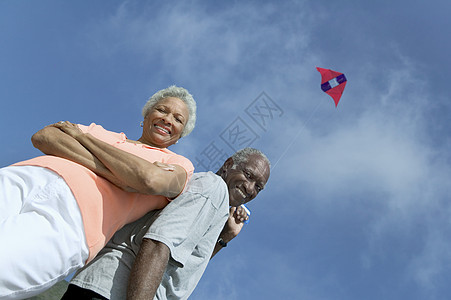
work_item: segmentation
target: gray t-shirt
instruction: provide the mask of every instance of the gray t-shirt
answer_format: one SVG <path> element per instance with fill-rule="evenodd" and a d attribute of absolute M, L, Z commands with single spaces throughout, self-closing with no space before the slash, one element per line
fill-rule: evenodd
<path fill-rule="evenodd" d="M 71 283 L 94 291 L 111 300 L 121 300 L 126 299 L 126 292 L 130 271 L 139 249 L 143 238 L 149 238 L 164 243 L 169 247 L 171 256 L 161 283 L 157 291 L 155 299 L 187 299 L 198 283 L 208 263 L 219 235 L 228 217 L 229 200 L 227 185 L 220 177 L 211 172 L 194 173 L 188 184 L 186 191 L 167 205 L 163 210 L 153 211 L 136 221 L 127 225 L 117 232 L 92 262 L 76 273 Z"/>

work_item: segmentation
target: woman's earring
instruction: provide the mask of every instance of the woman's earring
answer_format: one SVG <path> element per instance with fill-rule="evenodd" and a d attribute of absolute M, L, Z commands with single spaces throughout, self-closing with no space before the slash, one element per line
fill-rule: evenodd
<path fill-rule="evenodd" d="M 140 127 L 143 127 L 143 121 L 140 122 Z"/>

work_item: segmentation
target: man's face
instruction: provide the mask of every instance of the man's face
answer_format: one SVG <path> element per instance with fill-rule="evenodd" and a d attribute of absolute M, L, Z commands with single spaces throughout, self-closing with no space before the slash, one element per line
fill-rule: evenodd
<path fill-rule="evenodd" d="M 270 168 L 266 161 L 258 154 L 253 154 L 249 156 L 248 161 L 236 166 L 234 170 L 232 167 L 233 163 L 230 161 L 224 165 L 226 172 L 225 176 L 223 177 L 228 187 L 229 195 L 229 204 L 236 207 L 248 202 L 255 198 L 260 191 L 264 188 L 270 173 Z"/>

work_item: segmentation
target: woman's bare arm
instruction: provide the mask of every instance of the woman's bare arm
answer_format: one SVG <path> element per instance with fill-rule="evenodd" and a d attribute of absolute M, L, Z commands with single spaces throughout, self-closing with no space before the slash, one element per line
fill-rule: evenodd
<path fill-rule="evenodd" d="M 44 138 L 35 138 L 41 142 L 33 142 L 37 148 L 47 154 L 51 154 L 69 159 L 81 164 L 90 169 L 97 174 L 107 179 L 120 186 L 126 186 L 134 191 L 146 194 L 161 195 L 171 198 L 176 197 L 183 189 L 187 175 L 185 170 L 181 166 L 174 165 L 174 169 L 169 171 L 135 155 L 114 147 L 98 139 L 87 133 L 83 133 L 76 124 L 67 122 L 53 124 L 52 126 L 44 128 Z M 57 134 L 54 130 L 61 131 Z M 61 133 L 67 136 L 61 136 Z"/>
<path fill-rule="evenodd" d="M 67 159 L 80 164 L 86 167 L 98 175 L 103 177 L 118 186 L 124 188 L 123 183 L 121 183 L 101 161 L 75 139 L 58 128 L 53 125 L 49 125 L 35 133 L 32 137 L 31 140 L 34 146 L 45 154 L 59 157 Z"/>

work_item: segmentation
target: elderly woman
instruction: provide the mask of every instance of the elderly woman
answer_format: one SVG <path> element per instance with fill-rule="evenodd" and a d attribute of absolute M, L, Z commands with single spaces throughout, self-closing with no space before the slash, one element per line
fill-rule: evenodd
<path fill-rule="evenodd" d="M 128 139 L 125 134 L 108 131 L 99 125 L 93 124 L 89 126 L 77 125 L 67 122 L 60 122 L 46 127 L 35 134 L 32 138 L 33 145 L 47 155 L 38 157 L 0 169 L 0 236 L 2 243 L 0 250 L 0 299 L 19 299 L 37 294 L 41 292 L 91 260 L 119 228 L 143 216 L 150 210 L 162 208 L 182 191 L 194 168 L 189 160 L 166 149 L 193 130 L 196 117 L 196 104 L 191 95 L 183 88 L 172 86 L 154 94 L 143 108 L 142 136 L 137 140 Z"/>

